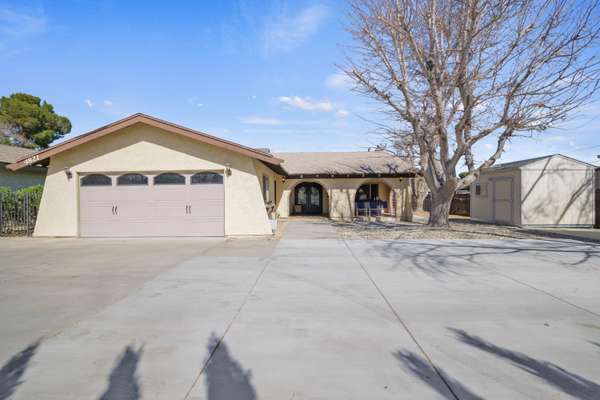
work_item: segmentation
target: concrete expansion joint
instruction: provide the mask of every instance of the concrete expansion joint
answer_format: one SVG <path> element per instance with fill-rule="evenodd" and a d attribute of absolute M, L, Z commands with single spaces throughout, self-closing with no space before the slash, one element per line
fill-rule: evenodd
<path fill-rule="evenodd" d="M 578 305 L 542 289 L 536 287 L 530 284 L 514 278 L 494 270 L 494 273 L 504 278 L 512 281 L 521 285 L 550 297 L 554 299 L 577 309 L 584 312 L 592 315 L 596 317 L 600 318 L 600 314 L 586 308 Z"/>
<path fill-rule="evenodd" d="M 364 265 L 351 249 L 344 237 L 343 240 L 344 244 L 351 256 L 360 267 L 385 303 L 400 325 L 406 332 L 430 365 L 447 388 L 455 400 L 460 400 L 460 399 L 444 376 L 438 368 L 433 362 L 431 358 L 417 339 L 404 320 L 403 320 L 382 291 Z"/>
<path fill-rule="evenodd" d="M 230 321 L 227 325 L 225 329 L 207 358 L 199 372 L 192 383 L 185 396 L 184 395 L 184 400 L 190 399 L 191 394 L 208 366 L 213 357 L 225 339 L 225 338 L 233 324 L 239 316 L 250 298 L 269 265 L 271 264 L 271 260 L 267 260 L 254 282 Z"/>

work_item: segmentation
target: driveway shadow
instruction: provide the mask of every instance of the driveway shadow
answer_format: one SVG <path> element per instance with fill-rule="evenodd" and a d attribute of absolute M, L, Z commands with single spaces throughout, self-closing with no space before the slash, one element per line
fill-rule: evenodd
<path fill-rule="evenodd" d="M 208 345 L 209 359 L 205 371 L 205 378 L 208 400 L 256 400 L 256 393 L 251 381 L 251 371 L 243 369 L 242 365 L 232 357 L 226 344 L 214 334 L 210 337 Z"/>
<path fill-rule="evenodd" d="M 589 343 L 600 348 L 600 343 L 593 341 L 589 340 L 586 342 L 590 342 Z"/>
<path fill-rule="evenodd" d="M 140 385 L 138 381 L 137 370 L 138 364 L 142 355 L 143 349 L 142 347 L 136 350 L 129 344 L 125 349 L 113 368 L 110 375 L 108 386 L 106 390 L 99 400 L 137 400 L 141 398 L 141 392 Z"/>
<path fill-rule="evenodd" d="M 554 262 L 565 267 L 572 268 L 582 265 L 600 265 L 600 246 L 561 240 L 545 241 L 526 241 L 514 240 L 492 241 L 422 241 L 414 240 L 409 242 L 386 241 L 384 245 L 373 250 L 370 254 L 401 261 L 414 268 L 433 276 L 441 274 L 461 274 L 459 266 L 469 265 L 478 268 L 485 264 L 487 260 L 496 260 L 500 257 L 512 255 L 517 255 L 541 260 L 550 259 Z"/>
<path fill-rule="evenodd" d="M 526 372 L 537 377 L 545 382 L 549 385 L 565 393 L 578 399 L 587 400 L 596 400 L 600 399 L 600 386 L 599 384 L 574 373 L 570 372 L 559 366 L 551 362 L 539 360 L 521 353 L 510 350 L 493 344 L 479 337 L 470 334 L 463 330 L 447 328 L 457 336 L 458 340 L 468 345 L 511 362 L 514 365 L 520 368 Z"/>
<path fill-rule="evenodd" d="M 452 400 L 483 400 L 484 398 L 479 396 L 473 392 L 464 385 L 455 379 L 451 377 L 444 371 L 438 367 L 434 369 L 429 361 L 413 352 L 409 351 L 397 351 L 392 354 L 400 362 L 402 366 L 440 395 L 445 399 Z M 443 376 L 443 380 L 439 378 Z M 447 387 L 450 386 L 451 390 Z"/>
<path fill-rule="evenodd" d="M 41 342 L 42 341 L 36 341 L 23 350 L 12 357 L 3 366 L 0 370 L 0 400 L 5 400 L 11 397 L 15 392 L 18 386 L 23 383 L 22 377 Z"/>

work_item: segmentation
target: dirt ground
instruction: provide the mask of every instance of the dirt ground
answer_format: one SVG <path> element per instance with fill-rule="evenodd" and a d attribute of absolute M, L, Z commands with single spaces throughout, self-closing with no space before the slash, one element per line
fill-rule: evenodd
<path fill-rule="evenodd" d="M 432 228 L 426 226 L 427 215 L 415 215 L 413 223 L 403 222 L 398 223 L 394 222 L 357 220 L 350 222 L 333 222 L 339 233 L 344 238 L 379 239 L 390 240 L 403 239 L 433 240 L 444 239 L 542 239 L 564 237 L 570 236 L 552 232 L 542 232 L 538 230 L 529 230 L 512 226 L 501 226 L 476 222 L 460 216 L 450 216 L 450 229 Z"/>

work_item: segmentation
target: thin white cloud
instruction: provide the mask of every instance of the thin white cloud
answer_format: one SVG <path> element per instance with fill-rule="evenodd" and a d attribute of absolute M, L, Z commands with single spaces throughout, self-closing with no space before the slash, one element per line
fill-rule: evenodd
<path fill-rule="evenodd" d="M 199 107 L 199 108 L 204 106 L 204 104 L 200 102 L 198 97 L 196 96 L 192 96 L 187 100 L 190 105 L 197 107 Z"/>
<path fill-rule="evenodd" d="M 282 124 L 282 121 L 278 119 L 269 117 L 253 116 L 247 116 L 249 117 L 244 117 L 240 118 L 240 121 L 245 124 L 254 125 L 267 125 L 271 126 L 280 125 Z"/>
<path fill-rule="evenodd" d="M 312 5 L 302 10 L 299 14 L 292 16 L 282 13 L 271 18 L 266 25 L 263 34 L 264 47 L 266 51 L 279 51 L 288 52 L 298 47 L 310 37 L 316 33 L 319 27 L 328 14 L 328 8 L 323 5 Z"/>
<path fill-rule="evenodd" d="M 337 111 L 337 115 L 340 117 L 344 118 L 348 116 L 349 116 L 350 113 L 346 110 L 344 109 L 340 109 Z"/>
<path fill-rule="evenodd" d="M 325 85 L 330 88 L 335 89 L 350 89 L 352 86 L 352 81 L 350 77 L 343 73 L 337 73 L 327 77 L 325 81 Z"/>
<path fill-rule="evenodd" d="M 297 108 L 308 111 L 314 111 L 329 112 L 334 110 L 334 107 L 332 103 L 328 101 L 313 101 L 310 97 L 306 97 L 302 98 L 298 96 L 281 96 L 279 98 L 279 102 L 294 108 Z"/>
<path fill-rule="evenodd" d="M 112 101 L 108 100 L 104 100 L 103 103 L 105 106 L 109 107 L 113 105 Z"/>
<path fill-rule="evenodd" d="M 568 138 L 564 136 L 560 135 L 552 135 L 550 136 L 542 136 L 542 141 L 545 142 L 564 142 L 568 140 Z"/>
<path fill-rule="evenodd" d="M 93 101 L 89 99 L 86 99 L 82 102 L 87 105 L 87 107 L 91 108 L 95 106 L 94 105 Z"/>
<path fill-rule="evenodd" d="M 47 22 L 46 18 L 43 14 L 35 13 L 28 11 L 19 11 L 12 9 L 4 8 L 0 8 L 0 34 L 11 36 L 13 37 L 27 35 L 44 32 L 47 28 Z"/>
<path fill-rule="evenodd" d="M 257 96 L 256 95 L 252 95 L 251 98 L 253 100 L 257 99 Z"/>

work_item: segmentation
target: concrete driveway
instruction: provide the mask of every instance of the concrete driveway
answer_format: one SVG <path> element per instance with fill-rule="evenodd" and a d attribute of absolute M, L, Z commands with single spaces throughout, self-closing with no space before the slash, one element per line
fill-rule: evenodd
<path fill-rule="evenodd" d="M 169 239 L 91 240 L 63 239 L 0 239 L 0 400 L 11 399 L 206 399 L 211 400 L 296 399 L 600 399 L 600 246 L 566 240 L 412 241 L 342 240 L 326 222 L 290 221 L 281 240 L 253 239 L 211 240 Z"/>

